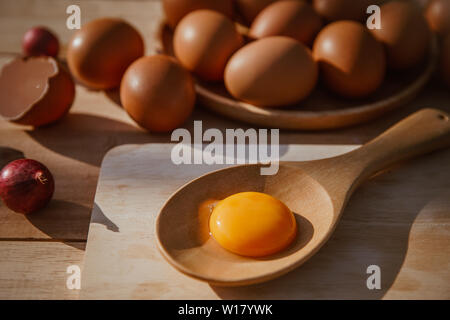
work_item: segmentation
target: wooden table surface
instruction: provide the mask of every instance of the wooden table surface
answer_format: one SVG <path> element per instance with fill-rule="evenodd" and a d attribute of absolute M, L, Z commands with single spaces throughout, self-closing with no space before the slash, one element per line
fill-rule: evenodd
<path fill-rule="evenodd" d="M 30 128 L 16 125 L 0 120 L 0 165 L 23 156 L 41 161 L 49 167 L 57 181 L 54 199 L 48 207 L 39 213 L 27 217 L 10 211 L 0 203 L 0 299 L 76 299 L 79 291 L 66 289 L 67 267 L 74 264 L 82 267 L 90 217 L 99 171 L 104 154 L 113 147 L 124 144 L 159 143 L 170 142 L 170 134 L 151 134 L 139 129 L 127 115 L 117 102 L 117 92 L 101 92 L 91 91 L 77 85 L 76 99 L 70 113 L 63 121 L 51 126 L 34 130 Z M 153 51 L 156 43 L 153 39 L 162 15 L 159 1 L 132 1 L 96 0 L 84 1 L 50 0 L 0 0 L 0 66 L 21 52 L 21 40 L 24 32 L 34 25 L 47 25 L 59 35 L 63 47 L 61 56 L 64 57 L 65 47 L 73 31 L 66 28 L 66 7 L 77 3 L 81 9 L 82 23 L 101 16 L 118 16 L 127 19 L 143 33 L 149 53 Z M 341 130 L 321 132 L 281 132 L 280 143 L 317 144 L 361 144 L 372 138 L 405 116 L 423 107 L 435 107 L 450 112 L 450 92 L 435 78 L 412 103 L 368 124 Z M 225 119 L 197 106 L 195 111 L 185 126 L 191 131 L 194 120 L 202 120 L 204 128 L 249 128 L 245 124 Z"/>

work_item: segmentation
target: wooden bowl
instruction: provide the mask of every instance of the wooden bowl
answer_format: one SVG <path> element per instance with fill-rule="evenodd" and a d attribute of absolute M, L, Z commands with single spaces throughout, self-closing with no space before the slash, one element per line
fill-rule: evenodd
<path fill-rule="evenodd" d="M 209 83 L 196 79 L 196 89 L 199 103 L 211 110 L 219 114 L 257 126 L 296 130 L 320 130 L 341 128 L 369 121 L 407 103 L 413 99 L 426 84 L 432 75 L 437 64 L 439 52 L 437 40 L 434 36 L 431 42 L 428 57 L 418 67 L 404 72 L 389 72 L 382 86 L 368 98 L 355 100 L 344 99 L 330 92 L 320 84 L 307 99 L 298 104 L 289 107 L 276 109 L 272 108 L 263 108 L 237 100 L 228 93 L 223 83 Z M 159 32 L 160 46 L 158 50 L 162 53 L 173 55 L 173 49 L 172 44 L 173 32 L 167 25 L 163 24 Z"/>

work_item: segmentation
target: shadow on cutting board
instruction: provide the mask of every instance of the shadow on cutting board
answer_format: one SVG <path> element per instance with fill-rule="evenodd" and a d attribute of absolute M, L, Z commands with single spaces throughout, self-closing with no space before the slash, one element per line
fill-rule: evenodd
<path fill-rule="evenodd" d="M 91 218 L 91 222 L 94 223 L 103 225 L 109 230 L 113 232 L 119 232 L 120 230 L 118 226 L 105 215 L 101 209 L 97 204 L 98 203 L 94 203 L 94 206 L 92 212 Z"/>
<path fill-rule="evenodd" d="M 435 239 L 436 225 L 448 219 L 449 193 L 442 194 L 442 190 L 450 190 L 450 170 L 443 165 L 450 162 L 450 150 L 445 150 L 406 163 L 374 177 L 360 187 L 352 197 L 332 237 L 319 252 L 303 265 L 282 277 L 266 283 L 250 286 L 233 288 L 211 287 L 221 299 L 258 299 L 270 297 L 272 292 L 276 292 L 276 299 L 382 299 L 391 287 L 399 291 L 403 297 L 407 297 L 408 291 L 420 290 L 420 286 L 429 287 L 428 292 L 433 284 L 427 283 L 419 277 L 411 278 L 407 274 L 398 276 L 405 263 L 408 250 L 419 251 L 421 256 L 411 259 L 415 269 L 437 277 L 442 273 L 442 267 L 449 261 L 441 261 L 445 255 L 436 255 L 436 250 L 445 249 L 446 245 L 440 236 Z M 381 270 L 381 290 L 369 290 L 365 284 L 369 275 L 366 271 L 369 265 L 378 265 Z M 437 298 L 445 293 L 439 291 L 448 290 L 443 283 L 433 291 Z M 376 193 L 381 188 L 392 197 L 383 197 Z M 436 208 L 436 203 L 445 203 L 440 208 Z M 395 286 L 395 282 L 400 278 L 402 283 Z"/>

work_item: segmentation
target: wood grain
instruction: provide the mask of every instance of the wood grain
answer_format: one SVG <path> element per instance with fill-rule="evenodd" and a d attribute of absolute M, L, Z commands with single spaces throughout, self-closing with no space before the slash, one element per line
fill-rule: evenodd
<path fill-rule="evenodd" d="M 58 242 L 26 241 L 0 241 L 0 300 L 19 299 L 77 299 L 79 294 L 79 290 L 71 290 L 67 289 L 66 284 L 67 277 L 69 276 L 66 272 L 68 266 L 73 265 L 78 265 L 82 269 L 85 243 L 75 242 L 62 243 Z"/>
<path fill-rule="evenodd" d="M 217 169 L 222 166 L 190 165 L 175 166 L 170 160 L 170 146 L 162 144 L 139 145 L 120 146 L 109 152 L 103 164 L 96 196 L 86 253 L 81 294 L 81 298 L 136 299 L 331 299 L 429 298 L 450 299 L 450 249 L 448 245 L 450 238 L 450 197 L 449 190 L 450 172 L 446 169 L 450 159 L 450 150 L 434 153 L 406 163 L 372 178 L 355 192 L 331 238 L 320 251 L 303 265 L 282 277 L 264 284 L 235 288 L 216 287 L 187 277 L 170 266 L 161 256 L 155 243 L 154 222 L 160 208 L 169 196 L 183 184 L 204 173 Z M 355 147 L 349 146 L 291 146 L 281 146 L 283 160 L 309 160 L 340 154 Z M 382 269 L 381 290 L 368 290 L 366 286 L 366 268 L 374 263 Z"/>

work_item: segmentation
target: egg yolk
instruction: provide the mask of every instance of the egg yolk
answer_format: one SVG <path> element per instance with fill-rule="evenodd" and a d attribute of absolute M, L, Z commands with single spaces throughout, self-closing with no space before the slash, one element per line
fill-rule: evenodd
<path fill-rule="evenodd" d="M 243 192 L 232 195 L 217 203 L 212 212 L 209 223 L 210 231 L 215 240 L 224 248 L 234 253 L 245 256 L 256 257 L 266 256 L 280 251 L 288 246 L 295 239 L 297 232 L 297 227 L 295 217 L 287 206 L 277 199 L 267 194 L 256 192 Z"/>

